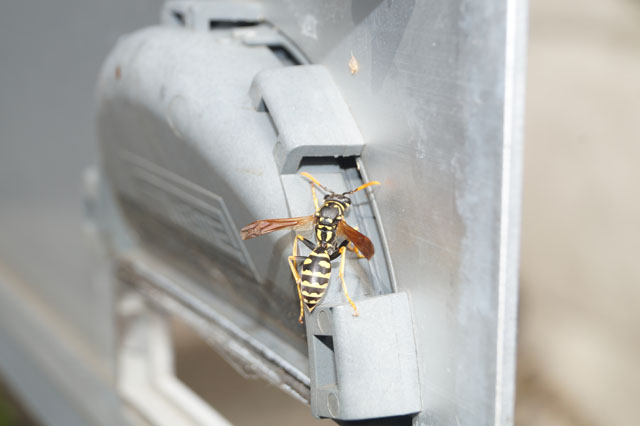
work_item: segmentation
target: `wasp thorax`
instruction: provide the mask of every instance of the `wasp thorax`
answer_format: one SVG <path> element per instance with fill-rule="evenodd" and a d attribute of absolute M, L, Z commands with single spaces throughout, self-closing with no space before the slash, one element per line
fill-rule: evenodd
<path fill-rule="evenodd" d="M 333 224 L 336 219 L 341 215 L 341 210 L 338 206 L 330 204 L 325 204 L 320 210 L 318 220 L 319 223 L 325 225 L 329 225 Z"/>

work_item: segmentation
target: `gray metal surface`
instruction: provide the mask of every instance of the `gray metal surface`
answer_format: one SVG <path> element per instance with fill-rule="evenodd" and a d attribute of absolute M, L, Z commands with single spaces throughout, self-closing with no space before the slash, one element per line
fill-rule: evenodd
<path fill-rule="evenodd" d="M 266 280 L 283 283 L 291 277 L 287 264 L 279 261 L 291 248 L 284 235 L 275 235 L 258 240 L 252 245 L 239 244 L 239 227 L 256 219 L 258 213 L 263 217 L 288 217 L 289 213 L 273 156 L 275 133 L 266 112 L 256 111 L 251 105 L 249 90 L 253 77 L 264 68 L 282 66 L 276 56 L 266 47 L 248 48 L 221 35 L 165 27 L 145 30 L 124 38 L 107 60 L 100 81 L 98 127 L 106 172 L 130 226 L 136 230 L 140 241 L 147 249 L 179 263 L 205 288 L 234 303 L 246 301 L 249 315 L 259 318 L 258 310 L 266 313 L 268 318 L 281 318 L 289 301 L 295 301 L 295 288 L 269 285 Z M 274 324 L 274 330 L 286 341 L 290 341 L 304 352 L 304 338 L 292 311 L 284 327 Z M 263 256 L 273 252 L 275 241 L 277 255 Z M 120 78 L 116 77 L 116 69 L 121 70 Z"/>
<path fill-rule="evenodd" d="M 254 107 L 267 109 L 278 134 L 274 150 L 275 160 L 282 174 L 296 173 L 304 157 L 334 157 L 357 156 L 361 154 L 363 147 L 362 136 L 339 91 L 333 82 L 331 76 L 323 66 L 297 66 L 261 71 L 254 79 L 250 93 Z"/>
<path fill-rule="evenodd" d="M 412 323 L 408 296 L 402 292 L 364 299 L 358 303 L 359 317 L 354 317 L 352 308 L 347 304 L 318 306 L 307 318 L 307 330 L 309 349 L 311 384 L 311 408 L 314 416 L 346 420 L 357 420 L 414 414 L 421 411 L 419 377 Z"/>
<path fill-rule="evenodd" d="M 410 295 L 418 349 L 424 412 L 415 419 L 415 425 L 471 425 L 512 424 L 515 344 L 522 138 L 522 117 L 526 22 L 526 1 L 358 2 L 293 2 L 285 4 L 266 1 L 265 16 L 297 43 L 313 63 L 326 65 L 341 91 L 366 141 L 362 159 L 369 177 L 382 181 L 385 189 L 376 194 L 382 224 L 387 240 L 398 289 Z M 352 76 L 347 65 L 352 54 L 360 64 L 358 73 Z"/>
<path fill-rule="evenodd" d="M 415 420 L 415 424 L 507 424 L 511 423 L 515 317 L 520 159 L 520 117 L 523 47 L 523 4 L 488 3 L 471 5 L 416 3 L 354 3 L 350 9 L 332 2 L 286 4 L 265 2 L 264 17 L 289 38 L 311 63 L 323 64 L 329 70 L 358 125 L 366 146 L 361 157 L 362 171 L 383 182 L 385 190 L 377 193 L 380 226 L 387 238 L 386 247 L 396 288 L 410 295 L 420 362 L 423 412 Z M 258 168 L 262 187 L 272 195 L 267 201 L 260 193 L 248 190 L 242 203 L 229 202 L 232 215 L 241 219 L 244 212 L 252 212 L 254 220 L 266 203 L 274 214 L 265 217 L 284 217 L 277 212 L 280 201 L 272 196 L 280 192 L 265 188 L 277 181 L 265 174 L 265 161 Z M 285 245 L 268 258 L 259 254 L 271 251 L 276 241 L 266 238 L 247 245 L 258 272 L 264 270 L 264 260 L 281 263 L 286 251 Z M 220 164 L 210 171 L 224 174 L 226 183 L 239 180 L 229 164 Z M 255 146 L 269 146 L 254 143 L 248 162 L 270 157 L 255 150 Z M 276 283 L 287 279 L 285 270 L 276 266 L 280 273 L 266 272 Z M 196 139 L 201 138 L 190 124 L 181 135 Z M 217 158 L 239 158 L 236 154 L 222 147 Z M 352 74 L 348 64 L 352 57 L 359 63 L 357 74 Z M 180 173 L 194 174 L 192 166 L 182 165 Z M 290 211 L 302 204 L 287 199 Z M 215 191 L 227 201 L 232 193 Z M 218 147 L 245 145 L 219 142 Z M 220 187 L 213 180 L 204 187 Z M 221 160 L 208 156 L 213 165 Z M 267 139 L 274 137 L 265 129 Z M 245 185 L 252 179 L 243 177 Z"/>
<path fill-rule="evenodd" d="M 231 337 L 242 350 L 226 351 L 224 339 L 215 339 L 215 344 L 239 365 L 252 365 L 256 373 L 300 399 L 308 400 L 309 386 L 305 330 L 297 321 L 297 294 L 286 259 L 291 252 L 290 233 L 278 233 L 245 243 L 239 242 L 239 227 L 257 218 L 308 216 L 314 212 L 309 182 L 298 175 L 279 175 L 280 165 L 296 171 L 303 157 L 321 160 L 302 166 L 336 191 L 343 192 L 362 184 L 355 162 L 342 169 L 334 157 L 358 154 L 362 150 L 357 129 L 341 97 L 323 67 L 283 67 L 275 54 L 265 46 L 248 46 L 226 29 L 210 33 L 167 27 L 145 29 L 123 38 L 105 62 L 99 83 L 98 131 L 109 187 L 127 222 L 110 226 L 130 228 L 136 235 L 134 245 L 157 265 L 162 264 L 180 278 L 166 279 L 164 274 L 142 274 L 147 282 L 194 310 L 193 300 L 200 300 L 196 311 L 208 318 L 220 318 L 220 306 L 225 304 L 226 321 L 214 320 L 209 326 L 210 334 Z M 370 261 L 349 259 L 345 276 L 355 300 L 392 291 L 386 259 L 382 254 Z M 356 195 L 348 222 L 366 232 L 380 249 L 384 246 L 366 190 Z M 150 270 L 128 246 L 110 245 L 124 269 Z M 339 286 L 334 286 L 324 300 L 346 304 Z M 124 274 L 127 285 L 139 281 Z M 110 210 L 106 204 L 95 207 L 99 211 Z M 106 233 L 119 232 L 105 224 Z M 252 107 L 264 103 L 269 110 Z M 275 355 L 265 356 L 265 346 Z"/>

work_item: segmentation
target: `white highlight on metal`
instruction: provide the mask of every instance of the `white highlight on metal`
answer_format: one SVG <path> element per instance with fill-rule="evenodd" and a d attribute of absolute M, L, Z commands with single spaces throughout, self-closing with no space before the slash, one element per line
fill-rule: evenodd
<path fill-rule="evenodd" d="M 521 150 L 523 103 L 524 62 L 523 58 L 526 32 L 525 23 L 526 2 L 518 0 L 508 0 L 506 6 L 505 67 L 503 125 L 503 135 L 501 205 L 498 294 L 498 325 L 496 343 L 496 374 L 495 413 L 494 422 L 495 426 L 513 424 L 515 365 L 515 352 L 516 302 L 509 299 L 517 296 L 517 287 L 520 199 L 514 200 L 514 194 L 519 192 L 521 177 Z"/>
<path fill-rule="evenodd" d="M 304 17 L 301 23 L 301 34 L 314 40 L 318 39 L 317 29 L 318 21 L 313 15 L 307 13 Z"/>

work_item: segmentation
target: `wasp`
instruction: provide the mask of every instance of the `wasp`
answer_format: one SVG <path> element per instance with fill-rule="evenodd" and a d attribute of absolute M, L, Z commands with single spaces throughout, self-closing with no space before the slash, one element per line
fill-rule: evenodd
<path fill-rule="evenodd" d="M 374 247 L 370 239 L 345 222 L 344 217 L 351 204 L 351 199 L 347 196 L 373 185 L 380 185 L 379 181 L 370 181 L 346 193 L 337 193 L 320 184 L 315 178 L 306 172 L 300 174 L 309 179 L 316 213 L 308 216 L 288 218 L 259 220 L 249 224 L 241 229 L 241 239 L 246 240 L 280 230 L 289 229 L 300 230 L 309 226 L 313 226 L 316 244 L 297 233 L 293 244 L 292 255 L 288 257 L 289 266 L 296 283 L 300 305 L 299 323 L 303 323 L 304 307 L 306 306 L 310 314 L 321 300 L 328 286 L 331 275 L 331 262 L 341 256 L 339 275 L 345 296 L 354 310 L 354 316 L 358 316 L 357 307 L 349 296 L 344 278 L 345 257 L 347 249 L 353 250 L 360 258 L 370 259 L 374 253 Z M 299 240 L 312 251 L 307 256 L 298 256 L 298 244 Z M 325 192 L 323 203 L 319 206 L 315 185 Z M 299 275 L 296 262 L 302 262 L 302 269 Z"/>

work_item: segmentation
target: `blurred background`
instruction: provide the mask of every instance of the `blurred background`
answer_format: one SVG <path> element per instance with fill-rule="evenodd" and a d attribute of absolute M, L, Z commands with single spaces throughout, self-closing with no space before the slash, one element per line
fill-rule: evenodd
<path fill-rule="evenodd" d="M 640 156 L 640 3 L 636 0 L 585 1 L 571 0 L 533 0 L 530 4 L 530 25 L 526 111 L 525 166 L 523 207 L 516 426 L 630 426 L 640 424 L 640 238 L 639 168 Z M 83 243 L 80 193 L 83 169 L 97 160 L 93 131 L 93 87 L 101 62 L 120 34 L 157 22 L 159 2 L 138 1 L 116 8 L 107 4 L 60 1 L 43 3 L 38 14 L 19 2 L 0 5 L 0 267 L 5 273 L 19 271 L 22 280 L 42 284 L 43 295 L 61 297 L 43 284 L 52 278 L 45 271 L 55 270 L 54 280 L 90 282 L 92 259 L 68 258 Z M 178 374 L 198 391 L 198 384 L 218 379 L 229 386 L 207 397 L 219 401 L 231 392 L 240 392 L 259 402 L 259 411 L 274 424 L 311 424 L 306 407 L 270 390 L 262 382 L 247 382 L 226 368 L 204 372 L 188 370 L 192 357 L 208 357 L 224 364 L 199 341 L 179 332 Z M 0 425 L 26 425 L 34 423 L 6 385 L 0 392 Z M 256 421 L 243 405 L 226 404 L 222 414 L 241 425 Z M 49 36 L 40 40 L 28 37 L 32 27 L 45 27 Z M 75 297 L 81 300 L 92 287 L 82 286 Z M 32 207 L 45 200 L 50 209 L 34 211 Z M 102 16 L 88 24 L 82 18 L 93 13 Z M 101 41 L 86 41 L 86 33 L 97 34 Z M 84 269 L 64 268 L 68 264 L 84 265 Z M 82 313 L 66 312 L 69 320 Z M 30 262 L 38 262 L 39 268 L 30 268 Z M 46 162 L 47 176 L 40 175 Z M 58 239 L 60 247 L 49 244 Z M 85 324 L 88 334 L 93 324 Z M 77 127 L 64 127 L 72 121 Z"/>
<path fill-rule="evenodd" d="M 524 426 L 537 425 L 640 425 L 640 261 L 640 205 L 638 198 L 640 147 L 640 2 L 628 0 L 594 1 L 554 0 L 533 0 L 530 4 L 530 28 L 526 110 L 525 164 L 522 236 L 516 424 Z"/>

